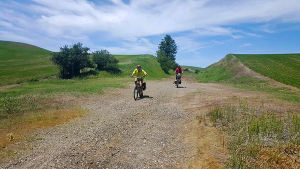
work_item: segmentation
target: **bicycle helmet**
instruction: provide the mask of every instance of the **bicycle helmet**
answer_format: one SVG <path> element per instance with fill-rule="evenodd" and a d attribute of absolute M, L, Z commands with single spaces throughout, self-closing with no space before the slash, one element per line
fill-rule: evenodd
<path fill-rule="evenodd" d="M 141 68 L 141 65 L 137 65 L 137 68 Z"/>

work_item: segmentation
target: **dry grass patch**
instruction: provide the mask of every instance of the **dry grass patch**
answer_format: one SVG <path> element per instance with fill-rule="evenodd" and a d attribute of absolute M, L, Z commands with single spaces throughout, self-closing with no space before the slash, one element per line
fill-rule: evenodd
<path fill-rule="evenodd" d="M 278 168 L 285 169 L 296 168 L 300 168 L 300 146 L 290 145 L 284 145 L 286 146 L 282 146 L 274 148 L 263 148 L 259 153 L 259 159 L 257 162 L 257 166 L 260 166 L 260 168 Z"/>
<path fill-rule="evenodd" d="M 15 143 L 30 138 L 33 134 L 37 132 L 41 129 L 43 129 L 65 123 L 71 119 L 78 118 L 76 117 L 81 117 L 87 113 L 87 110 L 75 107 L 71 109 L 53 110 L 49 110 L 41 112 L 31 113 L 25 114 L 25 115 L 2 120 L 0 126 L 0 158 L 4 158 L 10 156 L 15 146 L 11 146 Z M 37 140 L 43 140 L 43 138 L 34 138 Z"/>

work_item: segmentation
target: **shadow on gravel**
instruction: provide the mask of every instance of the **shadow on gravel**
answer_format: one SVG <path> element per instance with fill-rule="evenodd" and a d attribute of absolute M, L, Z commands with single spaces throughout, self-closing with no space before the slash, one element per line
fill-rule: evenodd
<path fill-rule="evenodd" d="M 183 87 L 179 86 L 178 88 L 185 88 L 187 87 Z"/>
<path fill-rule="evenodd" d="M 154 98 L 149 96 L 149 95 L 145 95 L 139 99 L 151 99 Z"/>

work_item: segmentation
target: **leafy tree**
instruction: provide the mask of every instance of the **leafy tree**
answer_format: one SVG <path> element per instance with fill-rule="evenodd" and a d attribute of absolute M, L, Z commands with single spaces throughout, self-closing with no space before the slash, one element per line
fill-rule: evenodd
<path fill-rule="evenodd" d="M 195 72 L 197 74 L 201 71 L 198 69 L 196 69 Z"/>
<path fill-rule="evenodd" d="M 164 51 L 166 55 L 166 57 L 170 59 L 171 61 L 175 62 L 177 50 L 177 46 L 175 42 L 176 41 L 172 39 L 170 35 L 166 35 L 159 45 L 159 47 L 158 47 L 160 51 Z"/>
<path fill-rule="evenodd" d="M 89 48 L 87 47 L 82 47 L 82 43 L 78 43 L 73 45 L 73 47 L 68 47 L 66 44 L 64 47 L 60 47 L 60 52 L 50 54 L 53 56 L 50 59 L 53 63 L 59 66 L 60 70 L 60 74 L 62 78 L 72 78 L 72 77 L 80 75 L 80 72 L 83 68 L 88 67 L 94 68 L 94 64 L 93 64 L 91 59 L 89 59 L 88 55 Z"/>
<path fill-rule="evenodd" d="M 176 41 L 172 39 L 170 35 L 166 35 L 162 40 L 158 47 L 159 50 L 156 52 L 158 61 L 160 64 L 164 72 L 167 73 L 170 69 L 174 69 L 179 65 L 175 62 L 177 50 L 177 46 L 175 42 Z"/>
<path fill-rule="evenodd" d="M 97 65 L 97 69 L 101 71 L 107 71 L 113 73 L 117 73 L 121 72 L 121 71 L 118 66 L 119 61 L 114 57 L 106 50 L 100 50 L 102 51 L 97 51 L 93 52 L 93 60 Z"/>
<path fill-rule="evenodd" d="M 189 72 L 189 69 L 187 68 L 184 69 L 185 72 Z"/>
<path fill-rule="evenodd" d="M 156 54 L 157 54 L 157 59 L 160 64 L 163 71 L 167 74 L 169 74 L 169 70 L 174 68 L 175 67 L 177 66 L 175 65 L 176 63 L 172 61 L 167 57 L 165 52 L 159 50 Z"/>

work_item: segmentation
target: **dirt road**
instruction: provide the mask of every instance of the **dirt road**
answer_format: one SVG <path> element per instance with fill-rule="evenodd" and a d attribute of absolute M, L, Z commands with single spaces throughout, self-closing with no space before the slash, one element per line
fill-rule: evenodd
<path fill-rule="evenodd" d="M 17 160 L 8 162 L 0 165 L 4 168 L 124 168 L 128 169 L 155 168 L 223 168 L 229 154 L 224 146 L 227 139 L 219 131 L 207 124 L 199 123 L 197 116 L 205 115 L 211 107 L 217 105 L 237 102 L 237 98 L 247 98 L 253 105 L 260 104 L 260 100 L 264 100 L 264 105 L 273 105 L 279 104 L 273 101 L 268 101 L 267 96 L 256 92 L 249 92 L 225 87 L 215 84 L 202 84 L 194 82 L 192 79 L 184 79 L 181 88 L 176 88 L 172 83 L 172 79 L 162 81 L 155 81 L 147 82 L 147 90 L 144 92 L 145 98 L 140 100 L 134 101 L 133 96 L 133 84 L 128 84 L 127 89 L 116 89 L 107 92 L 103 95 L 86 98 L 80 101 L 80 106 L 89 110 L 89 112 L 87 116 L 75 122 L 61 125 L 40 133 L 37 137 L 44 138 L 44 140 L 36 140 L 33 149 L 29 154 L 20 156 Z"/>

